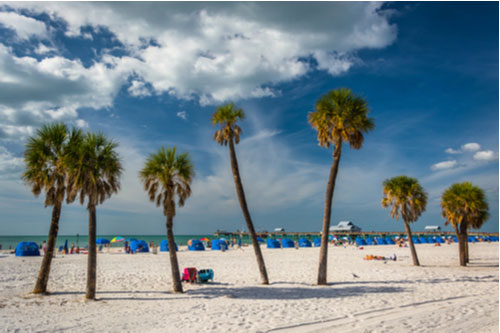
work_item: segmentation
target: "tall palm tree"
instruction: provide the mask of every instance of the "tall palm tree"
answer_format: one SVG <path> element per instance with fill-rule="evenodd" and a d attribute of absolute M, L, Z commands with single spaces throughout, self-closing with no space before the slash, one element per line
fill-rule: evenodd
<path fill-rule="evenodd" d="M 442 213 L 442 217 L 447 219 L 445 225 L 449 223 L 455 228 L 459 242 L 459 261 L 461 266 L 465 266 L 469 262 L 468 253 L 468 239 L 467 230 L 471 228 L 479 229 L 489 217 L 489 207 L 483 190 L 469 182 L 455 183 L 443 193 L 441 201 Z"/>
<path fill-rule="evenodd" d="M 237 194 L 247 227 L 251 238 L 261 277 L 262 284 L 267 285 L 269 282 L 263 257 L 251 217 L 249 212 L 243 187 L 241 180 L 234 144 L 238 144 L 240 139 L 240 135 L 242 131 L 240 127 L 236 124 L 238 120 L 243 120 L 245 115 L 243 110 L 235 107 L 233 102 L 225 105 L 219 106 L 212 117 L 212 121 L 213 125 L 220 124 L 220 128 L 214 133 L 214 140 L 220 144 L 225 146 L 229 144 L 230 161 Z"/>
<path fill-rule="evenodd" d="M 333 159 L 326 191 L 321 243 L 317 284 L 322 285 L 326 285 L 327 281 L 327 263 L 328 239 L 330 224 L 332 203 L 336 179 L 340 161 L 343 142 L 349 143 L 350 147 L 354 149 L 361 149 L 364 139 L 363 133 L 369 132 L 375 127 L 374 120 L 366 115 L 369 111 L 366 101 L 362 98 L 354 94 L 349 89 L 341 88 L 342 89 L 333 90 L 322 96 L 317 102 L 315 106 L 315 111 L 308 113 L 308 120 L 311 125 L 317 132 L 317 137 L 319 145 L 328 149 L 330 145 L 334 145 L 333 155 Z"/>
<path fill-rule="evenodd" d="M 415 266 L 420 266 L 419 262 L 413 241 L 410 227 L 410 223 L 417 221 L 418 217 L 425 211 L 427 202 L 427 194 L 419 183 L 417 179 L 405 176 L 399 176 L 383 181 L 383 198 L 381 203 L 384 208 L 392 206 L 390 215 L 398 221 L 400 214 L 404 222 L 413 261 Z"/>
<path fill-rule="evenodd" d="M 52 206 L 52 217 L 48 237 L 47 250 L 44 254 L 39 273 L 33 292 L 34 294 L 46 293 L 51 263 L 57 238 L 61 208 L 63 202 L 67 192 L 67 180 L 68 176 L 67 171 L 70 150 L 78 145 L 81 140 L 81 134 L 80 130 L 74 129 L 70 132 L 64 123 L 56 123 L 58 124 L 45 125 L 37 131 L 36 135 L 29 138 L 24 155 L 26 170 L 21 177 L 27 185 L 30 186 L 34 195 L 38 196 L 41 192 L 45 192 L 45 207 Z"/>
<path fill-rule="evenodd" d="M 144 188 L 148 193 L 149 199 L 157 205 L 163 207 L 163 212 L 166 217 L 167 236 L 173 285 L 173 292 L 183 292 L 182 287 L 178 262 L 176 253 L 173 229 L 173 219 L 176 213 L 176 207 L 175 198 L 177 194 L 179 207 L 184 206 L 185 201 L 191 194 L 191 190 L 190 186 L 195 174 L 193 165 L 187 153 L 176 155 L 176 146 L 171 149 L 161 147 L 156 154 L 151 154 L 147 160 L 144 167 L 140 172 L 140 178 L 144 184 Z"/>
<path fill-rule="evenodd" d="M 71 165 L 69 172 L 70 178 L 68 185 L 70 189 L 68 197 L 68 201 L 74 201 L 78 195 L 82 206 L 87 198 L 87 209 L 89 213 L 89 229 L 88 244 L 89 250 L 87 268 L 87 276 L 86 299 L 95 299 L 96 289 L 96 267 L 97 263 L 96 246 L 96 207 L 103 202 L 113 194 L 118 192 L 120 188 L 120 178 L 122 171 L 121 161 L 116 151 L 118 145 L 101 134 L 88 133 L 84 138 L 80 148 L 77 153 L 78 157 Z"/>

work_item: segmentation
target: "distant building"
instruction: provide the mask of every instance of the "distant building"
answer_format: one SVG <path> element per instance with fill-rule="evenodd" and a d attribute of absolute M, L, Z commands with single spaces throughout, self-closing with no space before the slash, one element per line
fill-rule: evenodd
<path fill-rule="evenodd" d="M 280 227 L 279 228 L 275 228 L 274 231 L 275 232 L 285 232 L 285 229 Z"/>
<path fill-rule="evenodd" d="M 353 224 L 353 222 L 349 221 L 342 221 L 336 226 L 334 226 L 330 227 L 330 232 L 360 232 L 361 230 L 362 229 L 358 227 Z"/>
<path fill-rule="evenodd" d="M 441 228 L 438 226 L 425 226 L 424 230 L 427 231 L 441 231 Z"/>

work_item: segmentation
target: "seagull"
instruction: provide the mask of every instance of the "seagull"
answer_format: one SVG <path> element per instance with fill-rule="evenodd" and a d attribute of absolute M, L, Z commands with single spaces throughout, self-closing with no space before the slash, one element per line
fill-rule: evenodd
<path fill-rule="evenodd" d="M 351 273 L 354 278 L 359 278 L 359 276 L 353 273 Z"/>

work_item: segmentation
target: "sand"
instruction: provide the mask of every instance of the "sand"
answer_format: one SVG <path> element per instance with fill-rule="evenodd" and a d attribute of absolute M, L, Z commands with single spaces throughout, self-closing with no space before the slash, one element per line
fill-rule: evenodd
<path fill-rule="evenodd" d="M 17 257 L 4 255 L 0 257 L 0 331 L 61 331 L 98 332 L 119 331 L 169 332 L 460 332 L 499 332 L 499 294 L 498 243 L 470 243 L 470 267 L 458 267 L 457 244 L 435 247 L 429 244 L 416 245 L 422 267 L 412 267 L 409 249 L 393 246 L 365 246 L 363 250 L 331 246 L 329 250 L 328 277 L 331 283 L 327 286 L 315 286 L 319 248 L 263 250 L 271 285 L 261 286 L 252 248 L 224 251 L 189 252 L 182 248 L 178 254 L 181 267 L 212 268 L 215 272 L 215 282 L 201 285 L 184 284 L 185 294 L 172 294 L 168 253 L 154 255 L 146 253 L 133 255 L 105 253 L 98 255 L 98 301 L 84 301 L 87 255 L 58 255 L 53 261 L 49 284 L 50 296 L 36 296 L 31 294 L 42 257 Z M 398 261 L 364 261 L 363 256 L 370 254 L 386 256 L 396 253 Z"/>

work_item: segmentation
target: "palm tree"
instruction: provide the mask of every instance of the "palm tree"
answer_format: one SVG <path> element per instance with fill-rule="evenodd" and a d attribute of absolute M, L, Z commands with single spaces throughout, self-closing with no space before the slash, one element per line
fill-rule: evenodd
<path fill-rule="evenodd" d="M 26 170 L 21 177 L 27 185 L 31 187 L 33 194 L 37 197 L 41 192 L 45 192 L 45 207 L 52 206 L 52 217 L 48 237 L 47 250 L 44 254 L 39 273 L 33 292 L 34 294 L 46 293 L 51 263 L 57 238 L 61 208 L 62 204 L 67 193 L 67 170 L 70 148 L 77 147 L 81 139 L 81 131 L 73 129 L 70 133 L 65 124 L 57 123 L 58 124 L 45 125 L 37 131 L 36 135 L 29 138 L 24 155 L 24 159 L 26 166 Z"/>
<path fill-rule="evenodd" d="M 374 129 L 374 119 L 367 117 L 368 109 L 366 101 L 362 98 L 353 94 L 350 89 L 340 88 L 342 89 L 333 90 L 322 96 L 317 102 L 315 106 L 316 111 L 308 113 L 308 120 L 311 125 L 317 132 L 317 137 L 319 145 L 328 149 L 330 145 L 334 145 L 333 159 L 326 191 L 322 232 L 317 285 L 326 285 L 327 281 L 327 261 L 328 239 L 331 215 L 331 210 L 336 179 L 340 161 L 343 142 L 349 143 L 350 147 L 356 149 L 361 149 L 364 139 L 363 133 Z"/>
<path fill-rule="evenodd" d="M 269 284 L 266 268 L 260 247 L 247 204 L 243 187 L 241 180 L 234 144 L 238 144 L 240 139 L 240 135 L 242 131 L 240 127 L 236 124 L 238 120 L 243 120 L 245 115 L 243 110 L 235 107 L 233 103 L 219 106 L 212 117 L 212 125 L 220 124 L 220 128 L 214 133 L 214 140 L 220 144 L 225 146 L 229 144 L 230 161 L 237 194 L 247 227 L 251 238 L 261 277 L 262 284 L 266 285 Z"/>
<path fill-rule="evenodd" d="M 78 195 L 82 206 L 87 198 L 87 209 L 89 213 L 89 233 L 88 244 L 89 250 L 87 268 L 87 276 L 86 299 L 95 299 L 96 289 L 96 267 L 97 263 L 96 248 L 96 209 L 97 205 L 101 204 L 113 194 L 118 192 L 120 188 L 120 183 L 119 179 L 122 172 L 122 168 L 119 156 L 115 150 L 118 145 L 101 134 L 88 133 L 84 138 L 79 150 L 77 151 L 78 158 L 73 161 L 69 170 L 70 176 L 68 187 L 71 189 L 68 196 L 68 201 L 74 201 Z"/>
<path fill-rule="evenodd" d="M 177 194 L 179 207 L 184 206 L 185 201 L 191 194 L 191 190 L 190 185 L 195 175 L 193 166 L 187 153 L 176 155 L 176 147 L 169 149 L 161 147 L 156 154 L 150 155 L 146 162 L 144 167 L 140 172 L 140 177 L 149 196 L 149 199 L 158 206 L 162 205 L 164 214 L 166 217 L 167 237 L 169 249 L 169 253 L 174 292 L 183 292 L 175 246 L 173 230 L 173 219 L 176 213 L 175 197 Z"/>
<path fill-rule="evenodd" d="M 454 227 L 457 234 L 457 238 L 459 242 L 459 261 L 461 266 L 465 266 L 469 262 L 468 251 L 468 239 L 467 230 L 471 228 L 479 229 L 489 217 L 489 208 L 483 190 L 469 182 L 455 183 L 443 193 L 441 202 L 442 212 L 442 217 L 447 219 L 445 225 L 449 223 Z"/>
<path fill-rule="evenodd" d="M 414 265 L 420 266 L 413 241 L 410 227 L 410 223 L 417 221 L 418 217 L 425 211 L 427 202 L 427 194 L 419 183 L 417 179 L 405 176 L 399 176 L 383 181 L 383 198 L 381 203 L 384 208 L 392 206 L 390 215 L 398 221 L 400 214 L 403 219 Z"/>

